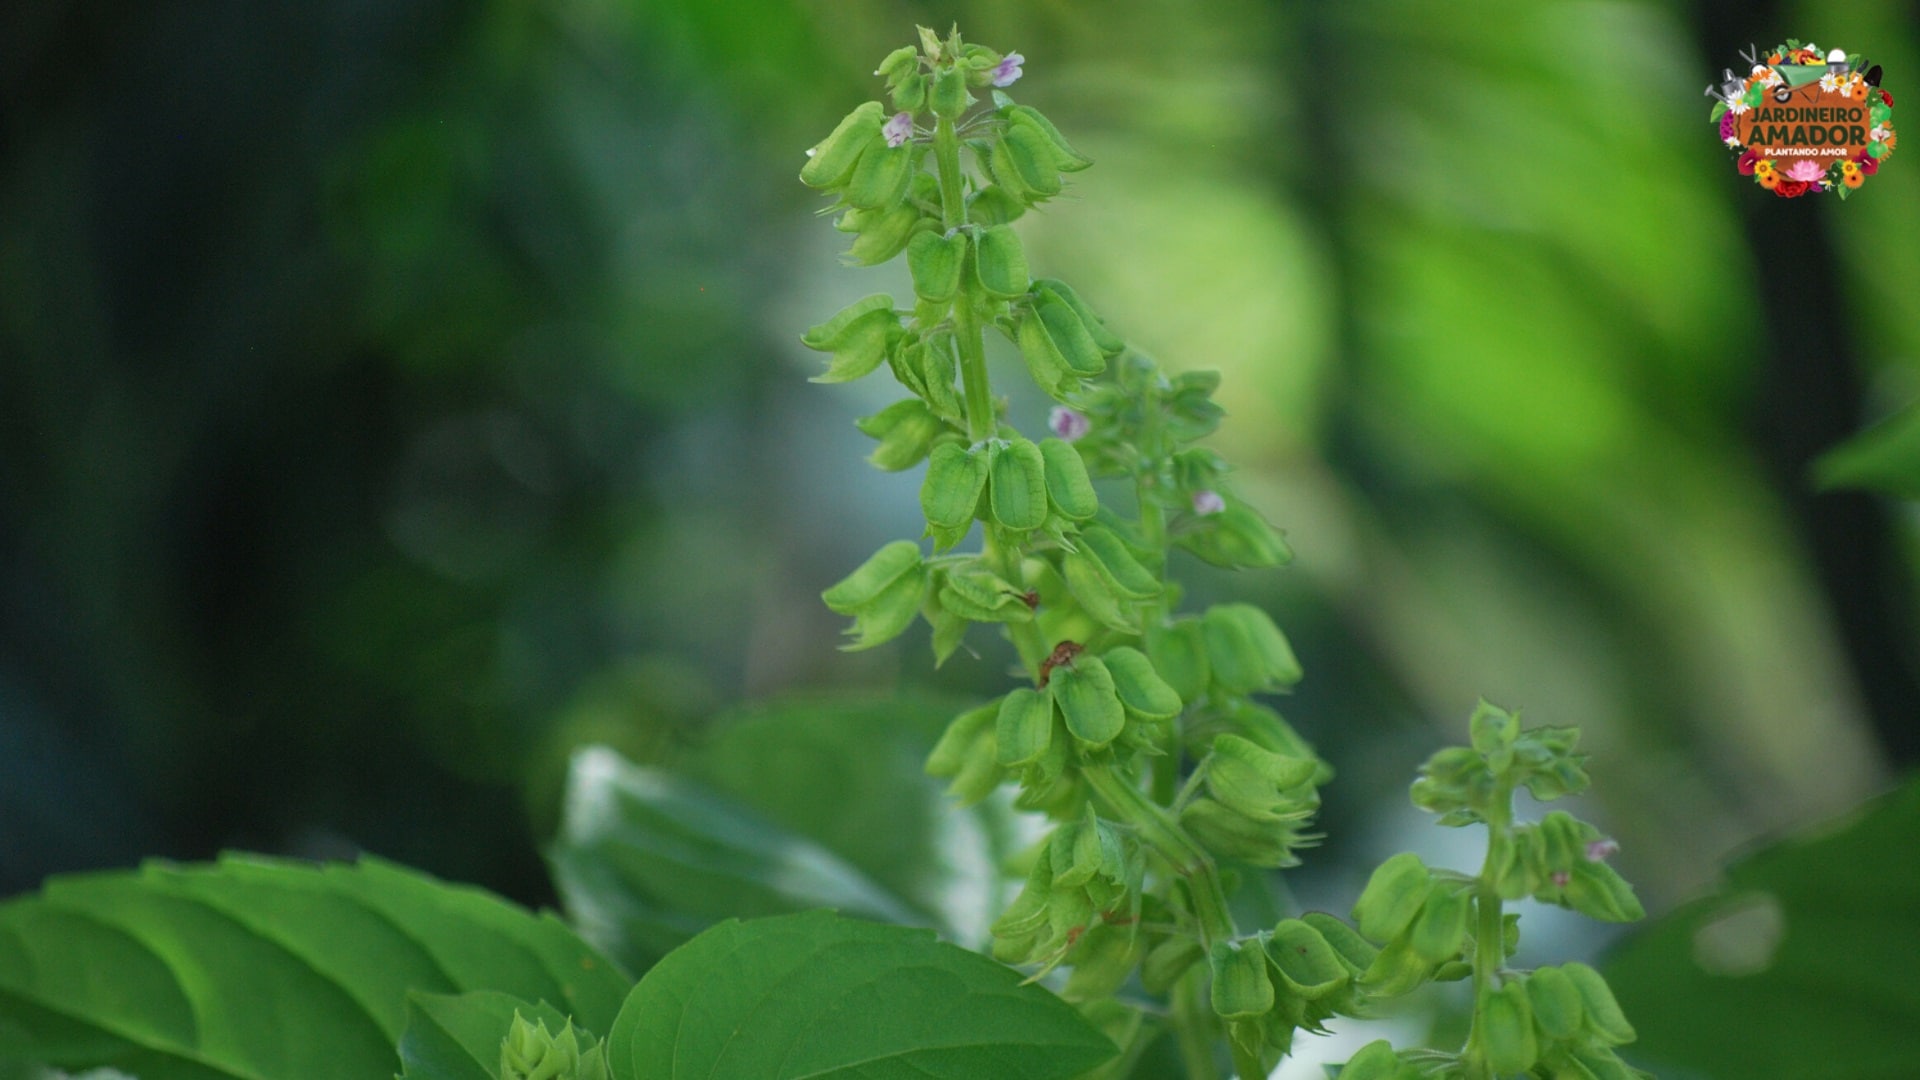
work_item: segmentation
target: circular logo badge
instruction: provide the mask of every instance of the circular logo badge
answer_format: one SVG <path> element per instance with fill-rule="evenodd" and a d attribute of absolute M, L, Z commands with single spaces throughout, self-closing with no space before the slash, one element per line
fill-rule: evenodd
<path fill-rule="evenodd" d="M 1880 86 L 1883 70 L 1860 55 L 1836 49 L 1824 53 L 1814 44 L 1790 40 L 1761 56 L 1750 49 L 1741 55 L 1749 74 L 1739 75 L 1729 68 L 1706 94 L 1717 99 L 1710 116 L 1723 143 L 1735 153 L 1737 171 L 1782 198 L 1831 192 L 1845 199 L 1875 173 L 1896 147 L 1892 94 Z"/>

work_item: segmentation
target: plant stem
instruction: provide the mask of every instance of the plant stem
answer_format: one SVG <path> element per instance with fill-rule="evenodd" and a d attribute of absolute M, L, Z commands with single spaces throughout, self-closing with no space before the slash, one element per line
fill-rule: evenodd
<path fill-rule="evenodd" d="M 952 119 L 943 117 L 937 120 L 934 141 L 936 168 L 941 190 L 943 227 L 949 231 L 965 224 L 965 205 L 959 161 L 959 141 Z"/>
<path fill-rule="evenodd" d="M 1493 883 L 1498 868 L 1504 864 L 1511 842 L 1512 784 L 1503 779 L 1497 785 L 1485 812 L 1489 838 L 1487 854 L 1475 888 L 1476 923 L 1474 931 L 1473 980 L 1475 1000 L 1473 1020 L 1463 1058 L 1468 1080 L 1494 1080 L 1492 1069 L 1485 1059 L 1480 1018 L 1480 1005 L 1495 987 L 1495 981 L 1505 962 L 1505 938 L 1501 897 Z"/>
<path fill-rule="evenodd" d="M 961 287 L 952 304 L 952 313 L 958 350 L 969 439 L 976 445 L 991 438 L 998 426 L 986 370 L 974 290 L 970 286 L 973 275 L 963 268 Z M 941 117 L 937 122 L 934 144 L 937 172 L 940 184 L 944 227 L 950 231 L 965 225 L 965 208 L 962 176 L 959 163 L 959 142 L 951 118 Z M 974 257 L 969 253 L 967 263 L 971 266 Z"/>
<path fill-rule="evenodd" d="M 1217 941 L 1230 940 L 1237 936 L 1215 865 L 1210 855 L 1183 830 L 1167 809 L 1151 799 L 1133 783 L 1106 765 L 1083 765 L 1081 775 L 1108 806 L 1116 820 L 1127 823 L 1135 829 L 1145 844 L 1171 866 L 1175 873 L 1186 880 L 1200 930 L 1201 944 L 1205 950 Z"/>
<path fill-rule="evenodd" d="M 1211 1007 L 1206 998 L 1206 965 L 1202 961 L 1180 978 L 1173 992 L 1174 1028 L 1188 1080 L 1222 1080 L 1215 1057 L 1211 1026 Z"/>

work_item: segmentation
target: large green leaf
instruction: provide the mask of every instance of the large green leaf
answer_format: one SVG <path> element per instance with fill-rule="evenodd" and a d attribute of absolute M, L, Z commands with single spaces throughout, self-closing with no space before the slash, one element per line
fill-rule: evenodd
<path fill-rule="evenodd" d="M 608 1039 L 608 1065 L 619 1080 L 974 1080 L 1038 1080 L 1076 1075 L 1113 1057 L 1116 1048 L 1071 1008 L 1042 987 L 1022 984 L 1018 973 L 976 953 L 937 941 L 932 933 L 813 912 L 747 922 L 730 921 L 715 925 L 656 965 L 630 995 Z"/>
<path fill-rule="evenodd" d="M 606 1031 L 630 981 L 551 915 L 535 916 L 477 889 L 449 885 L 375 859 L 328 867 L 230 856 L 216 865 L 183 867 L 152 863 L 137 871 L 53 878 L 39 894 L 0 904 L 0 1049 L 67 1069 L 110 1065 L 149 1080 L 239 1078 L 278 1080 L 391 1075 L 408 991 L 500 990 L 522 998 L 554 1002 L 586 1026 Z"/>
<path fill-rule="evenodd" d="M 1634 939 L 1605 965 L 1605 974 L 1640 1039 L 1626 1050 L 1638 1063 L 1665 1076 L 1696 1076 L 1727 1080 L 1897 1080 L 1920 1074 L 1920 983 L 1912 977 L 1913 959 L 1920 955 L 1920 779 L 1869 805 L 1846 824 L 1763 850 L 1730 869 L 1721 891 L 1679 909 Z"/>
<path fill-rule="evenodd" d="M 702 806 L 729 805 L 761 846 L 813 845 L 887 896 L 895 920 L 934 928 L 965 945 L 981 945 L 1004 899 L 996 869 L 1016 844 L 1008 811 L 996 802 L 958 810 L 922 768 L 928 752 L 959 707 L 951 703 L 841 696 L 783 699 L 746 708 L 717 720 L 710 739 L 672 764 L 672 772 L 709 789 Z M 671 948 L 719 919 L 799 911 L 823 905 L 885 917 L 872 903 L 853 907 L 846 898 L 789 890 L 785 881 L 771 882 L 791 895 L 771 896 L 759 886 L 748 887 L 681 845 L 678 858 L 659 858 L 621 838 L 621 829 L 660 829 L 657 810 L 621 797 L 616 811 L 640 816 L 618 827 L 604 819 L 591 831 L 569 820 L 549 854 L 561 895 L 589 937 L 636 970 L 643 970 Z M 582 860 L 574 836 L 599 836 L 594 842 L 624 849 L 615 869 L 596 856 Z M 592 803 L 569 799 L 570 811 L 591 809 Z"/>
<path fill-rule="evenodd" d="M 670 772 L 631 764 L 604 746 L 577 750 L 570 768 L 564 826 L 549 855 L 556 883 L 584 934 L 634 966 L 643 968 L 721 917 L 781 914 L 824 906 L 893 923 L 920 921 L 909 905 L 830 851 Z"/>

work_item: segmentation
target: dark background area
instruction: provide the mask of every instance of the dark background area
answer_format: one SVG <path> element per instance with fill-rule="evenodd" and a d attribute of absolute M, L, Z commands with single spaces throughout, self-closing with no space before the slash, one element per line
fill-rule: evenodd
<path fill-rule="evenodd" d="M 871 654 L 842 655 L 817 593 L 884 540 L 916 532 L 915 477 L 872 473 L 850 420 L 889 399 L 886 387 L 818 388 L 796 333 L 854 296 L 896 286 L 897 270 L 847 271 L 796 172 L 802 151 L 877 87 L 872 63 L 926 21 L 1029 58 L 1018 96 L 1042 108 L 1099 163 L 1026 229 L 1036 271 L 1066 278 L 1170 368 L 1220 367 L 1230 417 L 1218 440 L 1245 494 L 1288 531 L 1299 558 L 1289 571 L 1229 578 L 1194 567 L 1196 600 L 1233 591 L 1276 611 L 1310 673 L 1286 712 L 1342 770 L 1325 811 L 1329 845 L 1302 891 L 1346 889 L 1413 822 L 1403 783 L 1427 748 L 1458 735 L 1477 695 L 1588 731 L 1598 788 L 1587 811 L 1622 836 L 1621 865 L 1656 909 L 1701 886 L 1728 851 L 1876 792 L 1920 755 L 1913 507 L 1863 492 L 1814 492 L 1809 462 L 1920 393 L 1920 175 L 1898 155 L 1852 199 L 1780 200 L 1735 174 L 1699 90 L 1746 45 L 1806 36 L 1874 56 L 1897 99 L 1919 66 L 1912 6 L 1583 3 L 885 2 L 94 4 L 49 0 L 0 17 L 0 896 L 32 888 L 48 873 L 241 849 L 323 856 L 369 850 L 535 903 L 552 897 L 540 854 L 568 750 L 591 740 L 659 760 L 735 704 L 797 690 L 993 692 L 1004 656 L 988 644 L 932 673 L 923 634 Z M 1034 422 L 1041 403 L 1015 391 L 1016 420 Z"/>

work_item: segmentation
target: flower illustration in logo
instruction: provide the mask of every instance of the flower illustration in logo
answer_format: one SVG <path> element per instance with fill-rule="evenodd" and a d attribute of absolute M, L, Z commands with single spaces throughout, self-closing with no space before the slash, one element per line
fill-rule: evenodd
<path fill-rule="evenodd" d="M 1716 100 L 1710 114 L 1718 140 L 1734 154 L 1736 172 L 1782 198 L 1835 192 L 1842 200 L 1865 183 L 1898 145 L 1892 118 L 1892 95 L 1881 87 L 1882 69 L 1860 54 L 1789 40 L 1763 53 L 1750 47 L 1740 53 L 1750 74 L 1735 77 L 1729 69 L 1705 93 Z"/>

